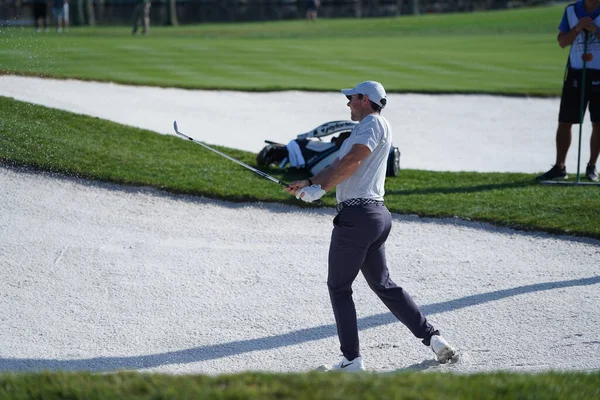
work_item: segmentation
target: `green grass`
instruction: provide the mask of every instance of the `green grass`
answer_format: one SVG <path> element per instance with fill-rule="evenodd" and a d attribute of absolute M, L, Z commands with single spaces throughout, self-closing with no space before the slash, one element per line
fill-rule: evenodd
<path fill-rule="evenodd" d="M 203 376 L 173 376 L 167 375 L 126 373 L 94 375 L 87 373 L 68 374 L 64 373 L 10 374 L 0 375 L 0 398 L 29 399 L 198 399 L 249 399 L 272 400 L 288 399 L 325 400 L 383 399 L 390 400 L 441 400 L 462 399 L 581 400 L 597 399 L 600 395 L 600 373 L 550 373 L 528 374 L 504 373 L 457 375 L 438 373 L 361 374 L 355 375 L 313 373 L 303 374 L 263 374 L 251 373 L 213 377 Z"/>
<path fill-rule="evenodd" d="M 236 24 L 214 24 L 174 27 L 153 27 L 149 37 L 132 37 L 127 27 L 75 28 L 68 34 L 36 34 L 29 28 L 0 28 L 0 72 L 52 77 L 118 82 L 129 84 L 211 89 L 252 90 L 335 90 L 366 78 L 382 81 L 390 92 L 498 93 L 502 94 L 551 96 L 558 95 L 568 51 L 559 49 L 556 41 L 557 27 L 565 6 L 559 6 L 463 14 L 445 14 L 369 19 L 321 19 L 315 24 L 307 24 L 302 20 Z"/>
<path fill-rule="evenodd" d="M 33 166 L 40 169 L 126 184 L 150 186 L 176 193 L 186 193 L 236 201 L 277 201 L 301 206 L 305 205 L 286 193 L 282 188 L 218 155 L 173 136 L 166 136 L 101 120 L 0 97 L 0 161 Z M 534 183 L 534 175 L 513 173 L 438 172 L 403 170 L 398 178 L 387 178 L 385 202 L 392 212 L 434 217 L 458 217 L 526 230 L 533 230 L 600 238 L 600 213 L 590 211 L 600 209 L 600 187 L 545 186 Z M 255 165 L 255 154 L 216 146 L 220 150 L 250 165 Z M 287 181 L 303 177 L 275 168 L 264 170 L 277 178 Z M 324 197 L 324 204 L 331 207 L 335 204 L 334 192 Z"/>

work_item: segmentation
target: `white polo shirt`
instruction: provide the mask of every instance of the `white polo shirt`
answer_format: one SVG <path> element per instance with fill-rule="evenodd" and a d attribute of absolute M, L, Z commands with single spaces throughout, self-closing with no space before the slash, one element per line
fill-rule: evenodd
<path fill-rule="evenodd" d="M 392 143 L 392 130 L 388 120 L 376 113 L 367 116 L 353 128 L 351 134 L 343 143 L 337 156 L 341 160 L 351 149 L 354 144 L 361 144 L 367 146 L 372 152 L 363 160 L 354 174 L 336 186 L 336 198 L 338 203 L 354 198 L 382 200 L 385 192 L 384 187 L 389 153 Z"/>

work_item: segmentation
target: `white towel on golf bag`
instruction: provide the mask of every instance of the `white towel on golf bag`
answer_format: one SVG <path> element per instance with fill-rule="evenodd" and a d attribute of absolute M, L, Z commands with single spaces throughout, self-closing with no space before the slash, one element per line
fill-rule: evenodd
<path fill-rule="evenodd" d="M 287 147 L 290 166 L 294 168 L 303 168 L 305 165 L 305 161 L 300 148 L 298 144 L 294 139 L 287 144 Z"/>

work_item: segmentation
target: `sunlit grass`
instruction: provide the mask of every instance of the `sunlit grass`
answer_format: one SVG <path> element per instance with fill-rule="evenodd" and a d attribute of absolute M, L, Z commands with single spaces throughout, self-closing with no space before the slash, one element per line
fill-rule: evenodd
<path fill-rule="evenodd" d="M 128 27 L 73 28 L 69 34 L 35 34 L 30 28 L 0 28 L 0 71 L 6 73 L 172 87 L 241 90 L 334 90 L 367 77 L 383 82 L 389 92 L 499 93 L 503 94 L 552 96 L 559 95 L 567 51 L 559 48 L 556 42 L 557 26 L 565 7 L 559 6 L 463 14 L 445 14 L 367 19 L 322 19 L 316 24 L 306 24 L 303 20 L 234 24 L 208 24 L 174 27 L 153 27 L 149 37 L 131 37 Z"/>
<path fill-rule="evenodd" d="M 484 374 L 414 373 L 378 374 L 346 374 L 328 373 L 286 374 L 249 373 L 211 377 L 202 375 L 182 376 L 155 374 L 122 373 L 112 374 L 70 373 L 47 373 L 38 374 L 0 375 L 0 397 L 19 399 L 84 399 L 88 400 L 105 399 L 238 399 L 278 400 L 283 399 L 321 400 L 344 399 L 444 400 L 465 399 L 582 400 L 597 399 L 600 395 L 600 373 L 568 372 L 550 372 L 534 374 L 500 373 Z"/>

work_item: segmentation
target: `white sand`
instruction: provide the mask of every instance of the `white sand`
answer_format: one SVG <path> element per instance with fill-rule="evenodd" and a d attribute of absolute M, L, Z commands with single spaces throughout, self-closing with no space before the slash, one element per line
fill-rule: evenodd
<path fill-rule="evenodd" d="M 180 373 L 220 374 L 246 370 L 287 372 L 312 370 L 320 364 L 339 361 L 339 350 L 325 282 L 327 253 L 333 209 L 308 210 L 275 204 L 235 204 L 185 196 L 173 196 L 147 188 L 128 188 L 37 173 L 26 169 L 0 168 L 0 371 L 31 371 L 45 369 L 111 371 L 123 369 Z M 453 219 L 438 220 L 396 215 L 386 251 L 393 279 L 411 293 L 437 328 L 462 351 L 461 363 L 438 367 L 430 351 L 395 320 L 359 276 L 354 286 L 363 355 L 369 371 L 438 370 L 461 372 L 493 371 L 598 370 L 600 366 L 600 241 L 521 232 Z M 0 94 L 31 101 L 46 101 L 54 106 L 168 133 L 173 119 L 178 119 L 184 133 L 207 133 L 206 141 L 251 150 L 262 138 L 287 139 L 328 119 L 347 118 L 345 106 L 335 94 L 278 93 L 257 95 L 124 87 L 112 85 L 0 77 Z M 476 113 L 466 111 L 479 100 L 475 97 L 392 96 L 405 102 L 402 116 L 390 111 L 403 152 L 403 168 L 534 171 L 552 163 L 552 124 L 539 116 L 554 116 L 556 101 L 483 97 Z M 456 137 L 486 137 L 469 145 L 488 158 L 472 157 L 474 149 L 461 156 L 454 155 Z M 287 130 L 280 137 L 264 134 L 278 125 Z M 455 123 L 468 121 L 480 117 L 481 125 L 462 125 L 460 133 Z M 548 146 L 542 165 L 530 161 Z M 133 99 L 141 100 L 138 107 L 127 106 Z M 532 140 L 543 136 L 544 146 Z M 433 113 L 434 104 L 444 113 Z"/>

